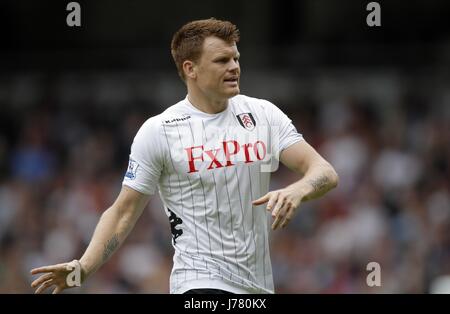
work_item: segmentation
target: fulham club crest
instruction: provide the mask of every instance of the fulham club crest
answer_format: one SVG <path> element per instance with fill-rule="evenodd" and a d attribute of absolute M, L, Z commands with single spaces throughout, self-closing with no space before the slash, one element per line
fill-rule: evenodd
<path fill-rule="evenodd" d="M 236 116 L 241 126 L 250 131 L 251 131 L 255 128 L 256 124 L 255 120 L 251 113 L 243 113 Z"/>

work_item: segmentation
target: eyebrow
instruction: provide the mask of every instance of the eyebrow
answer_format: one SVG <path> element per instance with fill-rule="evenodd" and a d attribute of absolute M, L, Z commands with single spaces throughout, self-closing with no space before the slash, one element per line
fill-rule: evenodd
<path fill-rule="evenodd" d="M 229 54 L 221 54 L 219 55 L 214 57 L 213 60 L 218 60 L 224 58 L 228 58 L 230 57 Z M 232 57 L 233 58 L 240 58 L 240 53 L 238 52 L 237 54 Z"/>

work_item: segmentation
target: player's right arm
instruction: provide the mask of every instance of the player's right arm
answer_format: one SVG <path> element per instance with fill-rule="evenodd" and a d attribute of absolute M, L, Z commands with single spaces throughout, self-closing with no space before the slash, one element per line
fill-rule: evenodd
<path fill-rule="evenodd" d="M 106 262 L 125 240 L 143 211 L 149 200 L 149 196 L 136 191 L 124 185 L 114 204 L 103 213 L 97 225 L 92 238 L 85 252 L 79 261 L 81 268 L 81 281 L 83 282 L 99 268 L 102 264 Z M 58 293 L 67 288 L 69 288 L 66 281 L 67 275 L 72 271 L 67 269 L 68 263 L 54 265 L 41 267 L 31 270 L 31 274 L 43 274 L 30 285 L 36 289 L 35 293 L 41 293 L 51 286 L 55 286 L 53 293 Z"/>

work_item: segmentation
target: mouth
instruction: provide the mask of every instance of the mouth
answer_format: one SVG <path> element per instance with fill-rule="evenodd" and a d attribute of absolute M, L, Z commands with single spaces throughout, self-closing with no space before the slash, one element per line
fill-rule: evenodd
<path fill-rule="evenodd" d="M 231 76 L 233 77 L 229 77 L 225 79 L 224 78 L 224 82 L 232 85 L 237 85 L 239 81 L 239 77 L 237 76 Z"/>

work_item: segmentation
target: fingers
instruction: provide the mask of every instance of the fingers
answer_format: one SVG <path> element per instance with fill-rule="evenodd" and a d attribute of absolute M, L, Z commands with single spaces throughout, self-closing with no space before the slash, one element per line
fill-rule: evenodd
<path fill-rule="evenodd" d="M 277 229 L 281 222 L 281 227 L 284 228 L 291 220 L 295 212 L 296 207 L 292 201 L 285 201 L 283 205 L 278 209 L 277 210 L 275 217 L 275 219 L 272 225 L 272 230 L 273 230 Z M 280 203 L 277 203 L 277 207 L 278 205 Z"/>
<path fill-rule="evenodd" d="M 31 283 L 31 287 L 35 288 L 36 287 L 48 280 L 53 278 L 53 273 L 48 273 L 44 275 L 42 275 L 37 279 Z"/>
<path fill-rule="evenodd" d="M 288 191 L 282 190 L 274 191 L 268 193 L 262 197 L 252 202 L 255 205 L 259 205 L 263 204 L 267 202 L 267 210 L 272 210 L 272 216 L 274 219 L 272 226 L 272 230 L 276 229 L 280 226 L 283 228 L 291 221 L 298 203 L 301 201 L 297 198 L 295 193 L 293 194 Z"/>
<path fill-rule="evenodd" d="M 260 198 L 252 202 L 254 206 L 255 205 L 260 205 L 265 203 L 269 200 L 270 196 L 270 192 L 266 194 Z"/>
<path fill-rule="evenodd" d="M 279 193 L 277 192 L 273 192 L 268 202 L 268 204 L 266 208 L 268 211 L 272 210 L 272 209 L 276 203 L 278 199 L 279 195 Z"/>
<path fill-rule="evenodd" d="M 278 226 L 280 222 L 284 215 L 284 207 L 285 198 L 282 196 L 281 195 L 278 199 L 276 204 L 272 212 L 272 217 L 275 219 L 272 225 L 272 230 L 275 230 Z"/>
<path fill-rule="evenodd" d="M 62 292 L 60 291 L 64 290 L 59 286 L 58 286 L 53 290 L 52 294 L 58 294 Z"/>
<path fill-rule="evenodd" d="M 284 228 L 291 220 L 294 214 L 295 208 L 292 207 L 288 209 L 285 217 L 281 225 L 281 228 Z"/>
<path fill-rule="evenodd" d="M 53 285 L 53 279 L 51 279 L 46 281 L 45 281 L 42 285 L 38 287 L 38 288 L 35 292 L 35 294 L 39 294 L 46 290 L 46 289 L 52 285 Z"/>
<path fill-rule="evenodd" d="M 58 265 L 45 266 L 33 269 L 29 272 L 32 274 L 44 273 L 48 272 L 52 272 L 56 270 L 58 270 L 62 267 L 61 265 L 63 264 L 56 264 Z"/>
<path fill-rule="evenodd" d="M 277 199 L 272 202 L 274 202 L 274 204 L 276 200 L 276 203 L 274 209 L 273 207 L 272 213 L 272 217 L 277 217 L 280 211 L 283 206 L 285 201 L 285 197 L 282 195 L 277 195 Z"/>
<path fill-rule="evenodd" d="M 266 209 L 269 210 L 271 210 L 276 202 L 278 198 L 279 193 L 275 191 L 276 192 L 270 192 L 265 195 L 259 199 L 254 201 L 253 202 L 254 205 L 260 205 L 265 203 L 268 202 Z"/>

